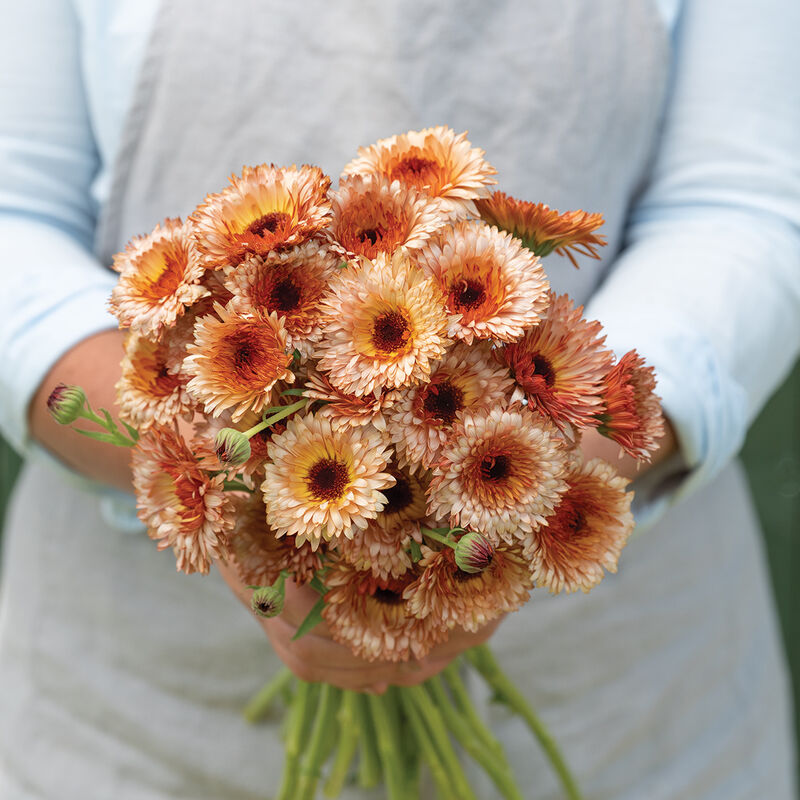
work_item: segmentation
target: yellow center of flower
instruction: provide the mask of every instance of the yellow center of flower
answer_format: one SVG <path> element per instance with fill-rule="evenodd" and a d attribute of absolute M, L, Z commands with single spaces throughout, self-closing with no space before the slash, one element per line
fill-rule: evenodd
<path fill-rule="evenodd" d="M 184 276 L 187 264 L 187 257 L 185 252 L 177 246 L 171 243 L 164 243 L 163 245 L 154 247 L 142 255 L 137 264 L 137 273 L 134 279 L 136 287 L 142 296 L 150 300 L 156 300 L 172 295 L 178 288 Z"/>
<path fill-rule="evenodd" d="M 345 493 L 350 481 L 349 470 L 344 462 L 326 458 L 318 461 L 311 467 L 306 476 L 306 484 L 313 497 L 320 501 L 333 501 L 339 499 Z"/>
<path fill-rule="evenodd" d="M 407 343 L 410 337 L 410 326 L 404 314 L 397 310 L 382 313 L 375 318 L 372 329 L 372 343 L 376 350 L 382 353 L 395 353 L 403 348 Z"/>

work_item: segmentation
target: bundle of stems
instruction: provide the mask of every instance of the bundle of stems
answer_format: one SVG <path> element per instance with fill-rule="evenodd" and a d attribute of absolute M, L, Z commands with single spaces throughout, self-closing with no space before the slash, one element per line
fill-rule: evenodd
<path fill-rule="evenodd" d="M 288 702 L 284 773 L 276 800 L 313 800 L 321 783 L 325 798 L 337 798 L 349 780 L 367 789 L 384 783 L 388 800 L 414 800 L 420 796 L 421 765 L 426 764 L 440 800 L 478 800 L 461 763 L 468 756 L 484 770 L 503 799 L 524 800 L 502 747 L 476 711 L 461 675 L 468 667 L 476 670 L 492 690 L 493 698 L 521 717 L 535 736 L 560 779 L 566 799 L 580 800 L 581 794 L 553 738 L 525 698 L 502 671 L 488 646 L 481 644 L 450 664 L 442 673 L 415 687 L 390 687 L 384 695 L 365 694 L 328 685 L 303 682 L 284 669 L 251 700 L 244 712 L 246 719 L 254 724 L 263 719 L 280 697 Z"/>

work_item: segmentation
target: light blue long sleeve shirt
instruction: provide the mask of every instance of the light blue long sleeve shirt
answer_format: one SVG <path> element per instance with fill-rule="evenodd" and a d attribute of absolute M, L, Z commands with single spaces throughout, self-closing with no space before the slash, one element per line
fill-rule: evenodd
<path fill-rule="evenodd" d="M 630 212 L 624 247 L 603 286 L 587 306 L 587 317 L 600 319 L 617 354 L 636 347 L 656 369 L 664 409 L 675 428 L 688 474 L 678 495 L 711 480 L 739 449 L 749 423 L 790 368 L 800 348 L 800 51 L 795 40 L 800 27 L 800 4 L 793 0 L 658 0 L 657 4 L 673 37 L 672 81 L 657 156 L 646 188 Z M 4 285 L 0 298 L 0 429 L 19 450 L 30 450 L 26 410 L 35 391 L 57 358 L 86 337 L 117 325 L 105 306 L 116 277 L 95 259 L 90 249 L 98 208 L 108 196 L 109 177 L 138 69 L 158 5 L 157 0 L 27 0 L 0 8 L 0 264 Z"/>

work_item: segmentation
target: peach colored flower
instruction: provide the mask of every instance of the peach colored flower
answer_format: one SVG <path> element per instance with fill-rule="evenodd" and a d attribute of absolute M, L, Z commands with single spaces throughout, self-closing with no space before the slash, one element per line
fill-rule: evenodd
<path fill-rule="evenodd" d="M 411 540 L 422 541 L 418 523 L 406 521 L 387 526 L 379 521 L 369 521 L 365 529 L 355 531 L 352 539 L 341 538 L 337 540 L 336 549 L 341 557 L 360 571 L 371 571 L 375 577 L 385 580 L 402 576 L 412 568 L 412 562 L 408 550 Z"/>

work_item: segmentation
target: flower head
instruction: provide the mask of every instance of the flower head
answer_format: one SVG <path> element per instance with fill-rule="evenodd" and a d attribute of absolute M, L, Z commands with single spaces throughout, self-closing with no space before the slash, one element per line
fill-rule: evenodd
<path fill-rule="evenodd" d="M 507 341 L 518 339 L 526 329 L 538 323 L 548 304 L 548 281 L 538 259 L 509 234 L 479 223 L 460 222 L 439 232 L 417 255 L 417 261 L 421 268 L 435 279 L 446 297 L 446 309 L 452 316 L 447 335 L 472 343 L 474 338 Z"/>
<path fill-rule="evenodd" d="M 262 164 L 255 167 L 244 167 L 241 177 L 231 176 L 229 186 L 219 193 L 209 195 L 192 215 L 196 243 L 202 265 L 211 270 L 237 267 L 249 254 L 265 255 L 279 247 L 290 247 L 299 244 L 324 228 L 329 222 L 331 210 L 327 197 L 330 181 L 319 168 L 305 165 L 299 168 Z"/>
<path fill-rule="evenodd" d="M 251 449 L 248 437 L 238 430 L 226 427 L 220 430 L 214 439 L 214 452 L 221 463 L 232 467 L 244 465 L 251 457 Z"/>
<path fill-rule="evenodd" d="M 390 181 L 398 181 L 441 200 L 450 213 L 459 216 L 474 212 L 472 200 L 489 195 L 489 185 L 496 183 L 492 177 L 497 171 L 483 159 L 484 151 L 471 146 L 464 132 L 458 135 L 451 129 L 441 126 L 389 137 L 358 151 L 358 157 L 345 166 L 343 175 L 381 175 Z"/>
<path fill-rule="evenodd" d="M 370 521 L 365 529 L 355 531 L 352 539 L 344 538 L 337 540 L 336 549 L 340 557 L 360 571 L 370 571 L 375 577 L 385 580 L 402 576 L 412 568 L 412 562 L 408 550 L 411 540 L 422 541 L 418 523 L 407 521 L 387 525 L 380 520 Z"/>
<path fill-rule="evenodd" d="M 598 416 L 598 431 L 619 444 L 628 454 L 640 460 L 649 460 L 651 452 L 656 448 L 658 439 L 664 435 L 664 424 L 659 397 L 655 393 L 655 376 L 653 368 L 645 366 L 645 360 L 633 349 L 625 354 L 607 374 L 601 391 L 604 408 Z"/>
<path fill-rule="evenodd" d="M 594 459 L 571 470 L 567 476 L 568 487 L 553 515 L 548 518 L 546 524 L 533 534 L 526 552 L 531 562 L 532 575 L 537 586 L 545 586 L 553 593 L 581 591 L 587 592 L 601 581 L 605 571 L 615 572 L 620 553 L 634 527 L 634 521 L 630 509 L 633 494 L 625 491 L 629 481 L 617 475 L 610 465 L 599 459 Z"/>
<path fill-rule="evenodd" d="M 443 306 L 443 297 L 434 282 L 415 268 L 403 251 L 399 251 L 390 259 L 381 252 L 375 261 L 365 261 L 362 268 L 345 270 L 332 282 L 330 294 L 322 301 L 325 317 L 323 321 L 324 337 L 317 348 L 318 368 L 328 374 L 328 379 L 343 392 L 361 396 L 383 389 L 415 384 L 428 378 L 433 362 L 443 355 L 449 342 L 446 336 L 447 319 Z"/>
<path fill-rule="evenodd" d="M 576 253 L 598 259 L 597 247 L 606 245 L 605 237 L 593 232 L 603 224 L 603 215 L 579 210 L 562 214 L 542 203 L 537 204 L 518 200 L 501 192 L 494 192 L 490 197 L 476 202 L 478 213 L 489 224 L 511 233 L 538 256 L 545 257 L 554 251 L 561 256 L 567 256 L 577 269 Z"/>
<path fill-rule="evenodd" d="M 84 390 L 77 386 L 70 386 L 60 383 L 53 390 L 47 400 L 48 410 L 55 421 L 62 425 L 68 425 L 74 422 L 79 416 L 86 402 L 86 396 Z"/>
<path fill-rule="evenodd" d="M 277 585 L 259 586 L 253 593 L 251 597 L 251 609 L 259 616 L 267 618 L 275 617 L 283 611 L 285 600 L 285 590 L 282 580 Z"/>
<path fill-rule="evenodd" d="M 468 531 L 459 538 L 454 549 L 454 558 L 456 566 L 464 573 L 473 574 L 481 572 L 489 567 L 493 560 L 496 548 L 480 533 Z"/>
<path fill-rule="evenodd" d="M 367 427 L 332 427 L 329 420 L 308 415 L 291 417 L 284 433 L 275 435 L 267 448 L 271 461 L 265 465 L 265 479 L 262 485 L 269 524 L 278 534 L 295 536 L 298 545 L 308 540 L 315 550 L 323 540 L 352 536 L 352 527 L 365 528 L 369 519 L 374 519 L 386 503 L 382 490 L 392 485 L 395 480 L 386 470 L 390 454 L 379 433 Z"/>
<path fill-rule="evenodd" d="M 164 327 L 172 326 L 187 307 L 209 293 L 200 283 L 203 272 L 191 235 L 191 225 L 178 219 L 166 219 L 162 225 L 157 225 L 150 235 L 132 238 L 124 252 L 115 255 L 113 267 L 122 274 L 113 290 L 109 304 L 112 312 L 118 319 L 121 327 L 130 327 L 149 338 L 155 338 Z"/>
<path fill-rule="evenodd" d="M 563 476 L 567 455 L 562 441 L 553 427 L 525 407 L 518 406 L 507 409 L 499 408 L 470 410 L 462 413 L 433 470 L 433 476 L 428 489 L 428 513 L 436 519 L 449 518 L 451 525 L 481 531 L 495 544 L 500 540 L 511 542 L 538 528 L 553 511 L 566 487 Z"/>

